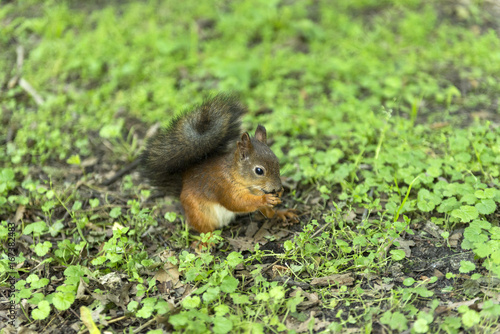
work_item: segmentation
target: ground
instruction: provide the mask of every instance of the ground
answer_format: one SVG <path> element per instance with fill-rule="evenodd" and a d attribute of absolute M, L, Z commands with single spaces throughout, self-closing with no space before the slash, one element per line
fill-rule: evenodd
<path fill-rule="evenodd" d="M 164 333 L 310 332 L 315 333 L 500 333 L 500 107 L 500 4 L 497 0 L 432 2 L 423 0 L 387 1 L 186 1 L 84 2 L 3 1 L 0 7 L 0 219 L 3 256 L 0 260 L 0 330 L 4 333 Z M 179 113 L 217 92 L 234 92 L 250 110 L 243 120 L 243 131 L 253 132 L 258 123 L 267 126 L 269 144 L 279 159 L 285 192 L 281 206 L 298 210 L 298 223 L 265 219 L 259 212 L 240 216 L 232 224 L 210 236 L 213 248 L 199 252 L 193 245 L 208 238 L 187 228 L 179 201 L 154 188 L 140 175 L 138 159 L 147 139 Z"/>

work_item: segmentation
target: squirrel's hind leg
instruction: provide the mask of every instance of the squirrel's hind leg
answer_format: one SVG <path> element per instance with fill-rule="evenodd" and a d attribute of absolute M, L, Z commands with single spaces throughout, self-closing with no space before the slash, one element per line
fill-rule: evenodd
<path fill-rule="evenodd" d="M 186 193 L 181 193 L 180 200 L 183 207 L 187 222 L 190 226 L 200 233 L 206 233 L 214 231 L 217 227 L 218 223 L 215 217 L 210 214 L 211 210 L 210 206 L 205 205 L 206 202 Z"/>
<path fill-rule="evenodd" d="M 268 207 L 263 207 L 258 210 L 267 218 L 272 218 L 276 217 L 280 220 L 285 223 L 292 222 L 290 223 L 295 223 L 299 222 L 299 219 L 295 209 L 283 209 L 279 210 Z"/>

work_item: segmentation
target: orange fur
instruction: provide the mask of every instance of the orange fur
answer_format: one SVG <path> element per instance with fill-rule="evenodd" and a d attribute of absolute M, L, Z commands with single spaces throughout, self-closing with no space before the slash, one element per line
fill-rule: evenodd
<path fill-rule="evenodd" d="M 183 182 L 180 198 L 188 224 L 200 233 L 204 233 L 211 232 L 216 229 L 224 226 L 230 221 L 220 221 L 220 217 L 216 213 L 216 206 L 220 205 L 229 211 L 236 214 L 253 212 L 259 210 L 267 217 L 272 218 L 277 212 L 280 219 L 293 218 L 297 216 L 286 210 L 280 211 L 274 211 L 272 207 L 282 202 L 279 196 L 281 192 L 277 194 L 266 194 L 261 191 L 254 190 L 249 186 L 240 181 L 228 172 L 225 157 L 219 157 L 210 159 L 203 164 L 192 168 L 186 171 L 183 175 Z M 289 212 L 284 215 L 283 212 Z"/>

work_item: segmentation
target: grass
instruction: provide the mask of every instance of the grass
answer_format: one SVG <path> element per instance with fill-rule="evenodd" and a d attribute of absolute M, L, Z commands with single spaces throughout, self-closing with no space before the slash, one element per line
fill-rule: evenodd
<path fill-rule="evenodd" d="M 394 1 L 205 1 L 94 2 L 88 3 L 24 0 L 0 5 L 0 120 L 0 236 L 4 253 L 0 261 L 1 292 L 14 304 L 12 325 L 42 332 L 164 332 L 216 333 L 259 332 L 492 333 L 499 331 L 500 213 L 500 110 L 497 103 L 500 92 L 500 12 L 493 1 L 459 3 L 418 0 Z M 151 127 L 167 124 L 173 115 L 201 101 L 206 94 L 222 91 L 237 91 L 251 112 L 243 119 L 246 131 L 264 123 L 281 166 L 287 191 L 284 202 L 300 211 L 300 224 L 288 227 L 262 220 L 257 214 L 240 217 L 234 224 L 216 233 L 217 248 L 197 255 L 188 245 L 198 236 L 186 229 L 178 201 L 162 197 L 133 171 L 107 187 L 102 184 L 138 156 Z M 7 333 L 6 320 L 0 326 Z"/>

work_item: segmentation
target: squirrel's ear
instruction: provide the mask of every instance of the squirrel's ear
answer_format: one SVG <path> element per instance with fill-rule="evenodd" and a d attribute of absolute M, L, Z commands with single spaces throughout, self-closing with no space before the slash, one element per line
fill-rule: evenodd
<path fill-rule="evenodd" d="M 240 159 L 242 160 L 247 159 L 253 147 L 248 133 L 246 132 L 242 134 L 241 139 L 241 140 L 237 142 L 237 146 Z"/>
<path fill-rule="evenodd" d="M 255 138 L 259 141 L 265 144 L 267 144 L 267 136 L 265 127 L 259 124 L 255 132 Z"/>

